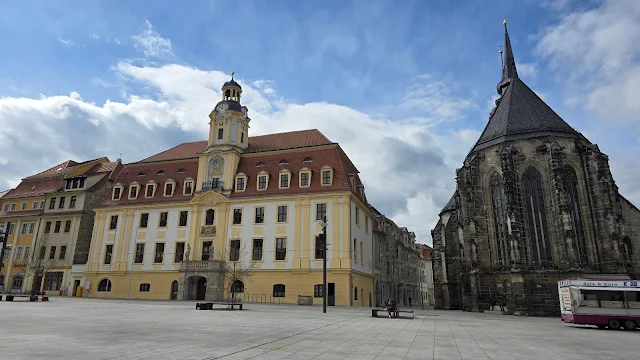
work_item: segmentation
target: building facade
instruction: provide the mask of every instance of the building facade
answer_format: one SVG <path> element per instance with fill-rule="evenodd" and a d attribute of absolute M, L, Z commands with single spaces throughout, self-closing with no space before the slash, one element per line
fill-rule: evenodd
<path fill-rule="evenodd" d="M 419 260 L 419 275 L 421 299 L 421 303 L 427 306 L 434 306 L 435 301 L 434 296 L 434 283 L 433 274 L 432 253 L 433 249 L 429 246 L 425 244 L 419 244 L 417 245 L 421 253 Z"/>
<path fill-rule="evenodd" d="M 607 155 L 563 120 L 536 95 L 518 76 L 505 22 L 505 46 L 502 78 L 497 87 L 500 97 L 480 138 L 457 171 L 457 190 L 440 214 L 440 218 L 432 233 L 434 248 L 435 308 L 480 311 L 488 309 L 492 298 L 506 298 L 508 313 L 543 315 L 559 313 L 557 281 L 568 278 L 587 277 L 592 274 L 626 274 L 635 279 L 640 265 L 640 211 L 619 193 L 610 171 Z"/>
<path fill-rule="evenodd" d="M 138 162 L 127 164 L 97 210 L 89 261 L 86 268 L 87 295 L 93 297 L 153 299 L 217 299 L 225 297 L 240 297 L 246 301 L 296 303 L 299 295 L 314 297 L 314 303 L 322 303 L 323 221 L 326 217 L 327 294 L 330 305 L 372 306 L 373 298 L 373 230 L 372 217 L 357 170 L 338 144 L 331 142 L 317 130 L 310 130 L 250 137 L 248 109 L 240 103 L 242 87 L 232 79 L 222 87 L 222 99 L 209 116 L 209 140 L 182 144 Z"/>
<path fill-rule="evenodd" d="M 24 178 L 18 186 L 5 194 L 1 200 L 2 211 L 0 218 L 9 230 L 9 243 L 11 250 L 5 253 L 5 263 L 2 268 L 5 281 L 5 291 L 11 292 L 46 291 L 50 295 L 63 290 L 72 294 L 74 281 L 78 287 L 82 278 L 72 276 L 73 267 L 81 267 L 79 275 L 82 276 L 82 267 L 87 261 L 94 216 L 92 209 L 95 204 L 101 202 L 104 193 L 110 187 L 109 179 L 117 171 L 122 169 L 120 162 L 110 162 L 106 157 L 80 163 L 70 160 L 35 175 Z"/>

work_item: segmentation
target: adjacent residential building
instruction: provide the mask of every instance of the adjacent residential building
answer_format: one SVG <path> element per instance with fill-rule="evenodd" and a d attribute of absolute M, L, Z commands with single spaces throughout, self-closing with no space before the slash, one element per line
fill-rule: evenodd
<path fill-rule="evenodd" d="M 432 262 L 432 253 L 433 249 L 429 246 L 425 244 L 417 244 L 418 249 L 421 251 L 421 255 L 419 259 L 419 275 L 421 299 L 422 304 L 426 306 L 434 306 L 434 284 Z"/>
<path fill-rule="evenodd" d="M 88 295 L 92 297 L 157 299 L 212 299 L 235 296 L 251 301 L 296 303 L 299 295 L 313 297 L 315 303 L 322 303 L 322 272 L 324 252 L 323 223 L 326 217 L 328 282 L 327 291 L 329 305 L 371 306 L 373 302 L 373 231 L 372 216 L 357 169 L 340 147 L 315 129 L 250 137 L 248 109 L 240 103 L 242 87 L 232 79 L 222 87 L 222 99 L 209 116 L 209 140 L 186 143 L 126 166 L 96 212 L 96 222 L 86 274 Z"/>
<path fill-rule="evenodd" d="M 80 276 L 87 259 L 93 225 L 94 214 L 92 208 L 96 203 L 100 203 L 104 192 L 110 188 L 109 179 L 123 167 L 119 162 L 111 162 L 106 157 L 80 163 L 72 160 L 67 161 L 35 175 L 24 178 L 16 188 L 9 191 L 0 199 L 2 210 L 0 217 L 4 227 L 9 230 L 9 239 L 10 251 L 6 252 L 2 269 L 5 282 L 5 290 L 10 292 L 47 291 L 51 294 L 72 289 L 72 271 L 75 266 L 80 266 Z M 80 284 L 80 279 L 75 279 L 76 287 Z"/>

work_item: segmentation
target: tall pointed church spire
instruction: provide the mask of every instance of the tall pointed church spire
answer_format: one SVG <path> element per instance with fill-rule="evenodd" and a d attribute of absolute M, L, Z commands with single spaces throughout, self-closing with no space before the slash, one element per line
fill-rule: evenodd
<path fill-rule="evenodd" d="M 503 95 L 504 89 L 514 78 L 518 78 L 518 76 L 514 57 L 507 28 L 507 21 L 505 20 L 503 21 L 505 32 L 503 63 L 502 76 L 501 80 L 497 86 L 497 90 L 498 94 Z"/>

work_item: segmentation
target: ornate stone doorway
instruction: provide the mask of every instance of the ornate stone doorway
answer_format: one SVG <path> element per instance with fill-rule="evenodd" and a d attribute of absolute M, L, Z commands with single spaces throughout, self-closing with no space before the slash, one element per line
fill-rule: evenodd
<path fill-rule="evenodd" d="M 205 300 L 207 279 L 202 276 L 192 276 L 187 279 L 187 297 L 186 295 L 187 300 Z"/>

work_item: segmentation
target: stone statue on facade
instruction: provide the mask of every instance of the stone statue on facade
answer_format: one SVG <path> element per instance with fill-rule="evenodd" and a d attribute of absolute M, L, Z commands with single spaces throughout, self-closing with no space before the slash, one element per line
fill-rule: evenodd
<path fill-rule="evenodd" d="M 190 253 L 191 249 L 189 244 L 187 244 L 186 250 L 186 254 L 185 258 L 188 262 L 190 259 Z"/>

